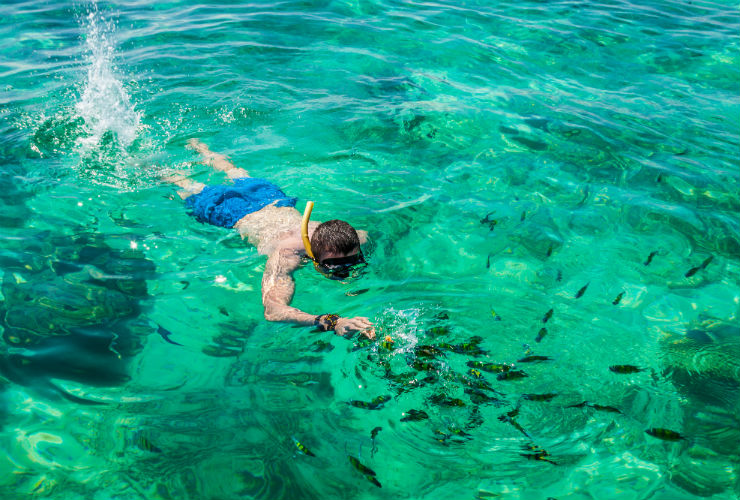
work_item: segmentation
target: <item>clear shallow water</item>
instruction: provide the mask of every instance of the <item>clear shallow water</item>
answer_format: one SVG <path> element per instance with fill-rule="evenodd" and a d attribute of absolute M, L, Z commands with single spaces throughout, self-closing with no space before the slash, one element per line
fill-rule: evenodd
<path fill-rule="evenodd" d="M 89 4 L 4 3 L 0 8 L 0 86 L 2 361 L 0 489 L 4 498 L 380 498 L 482 498 L 496 494 L 506 498 L 738 498 L 740 466 L 739 198 L 740 78 L 737 4 L 662 1 L 639 5 L 626 2 L 582 3 L 283 2 L 240 5 L 137 2 Z M 197 224 L 158 176 L 183 169 L 202 182 L 222 182 L 183 145 L 196 136 L 254 174 L 272 179 L 292 195 L 317 201 L 316 220 L 340 217 L 370 231 L 369 271 L 352 283 L 328 282 L 307 267 L 298 272 L 295 305 L 307 311 L 369 316 L 396 341 L 394 351 L 262 320 L 258 289 L 265 260 L 230 231 Z M 530 376 L 507 382 L 483 372 L 499 403 L 471 394 L 468 361 L 515 363 Z M 461 344 L 478 335 L 485 355 L 444 351 L 429 374 L 412 367 L 417 345 Z M 661 441 L 643 432 L 652 427 L 672 429 L 687 438 L 678 442 Z M 347 454 L 376 471 L 380 490 L 350 466 Z M 375 411 L 348 405 L 383 395 L 393 398 Z M 627 364 L 645 369 L 635 374 L 613 374 L 608 366 Z M 428 420 L 401 422 L 409 409 L 424 410 Z M 554 358 L 537 364 L 516 362 L 528 353 Z M 522 399 L 522 394 L 558 394 L 550 402 Z M 621 410 L 618 414 L 591 406 L 570 407 L 584 401 Z M 293 438 L 317 456 L 300 455 Z"/>

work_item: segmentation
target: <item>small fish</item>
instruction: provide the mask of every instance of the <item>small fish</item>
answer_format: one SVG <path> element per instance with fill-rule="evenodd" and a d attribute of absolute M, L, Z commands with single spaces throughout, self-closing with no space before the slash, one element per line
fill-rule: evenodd
<path fill-rule="evenodd" d="M 447 335 L 451 332 L 448 326 L 436 326 L 426 330 L 426 333 L 429 334 L 437 336 L 440 335 Z"/>
<path fill-rule="evenodd" d="M 176 342 L 170 339 L 172 332 L 171 332 L 159 325 L 157 325 L 158 327 L 157 332 L 165 341 L 174 345 L 182 346 L 182 344 Z"/>
<path fill-rule="evenodd" d="M 557 463 L 549 459 L 549 455 L 545 451 L 540 453 L 526 454 L 520 454 L 521 456 L 526 458 L 530 460 L 533 460 L 547 462 L 553 465 L 557 465 Z"/>
<path fill-rule="evenodd" d="M 485 218 L 481 219 L 480 222 L 482 224 L 488 224 L 490 230 L 492 231 L 496 225 L 497 225 L 498 221 L 494 219 L 490 219 L 490 216 L 494 214 L 495 212 L 496 211 L 492 211 L 485 216 Z"/>
<path fill-rule="evenodd" d="M 187 289 L 189 287 L 190 283 L 189 281 L 180 281 L 179 283 L 183 285 L 183 290 Z"/>
<path fill-rule="evenodd" d="M 478 356 L 486 354 L 488 352 L 482 349 L 475 343 L 462 343 L 460 344 L 440 344 L 440 346 L 453 352 L 460 354 L 468 354 L 474 356 Z"/>
<path fill-rule="evenodd" d="M 383 428 L 378 426 L 373 429 L 372 430 L 370 436 L 371 434 L 371 445 L 372 443 L 371 452 L 371 457 L 374 457 L 374 455 L 377 451 L 376 439 L 377 435 L 381 429 Z"/>
<path fill-rule="evenodd" d="M 554 245 L 550 244 L 546 252 L 546 256 L 549 257 L 552 255 L 553 247 L 553 246 Z"/>
<path fill-rule="evenodd" d="M 558 269 L 557 272 L 557 274 L 556 281 L 561 282 L 562 280 L 562 270 Z"/>
<path fill-rule="evenodd" d="M 365 401 L 355 400 L 350 400 L 348 404 L 351 406 L 358 408 L 367 409 L 376 409 L 372 404 Z"/>
<path fill-rule="evenodd" d="M 690 277 L 697 273 L 699 270 L 703 270 L 704 269 L 712 262 L 713 258 L 713 256 L 708 257 L 710 258 L 705 259 L 701 265 L 693 268 L 688 271 L 685 275 L 685 277 Z"/>
<path fill-rule="evenodd" d="M 434 404 L 444 407 L 457 407 L 466 406 L 464 402 L 458 398 L 450 398 L 442 394 L 432 395 L 429 399 Z"/>
<path fill-rule="evenodd" d="M 490 498 L 500 497 L 501 495 L 483 490 L 479 490 L 475 498 L 477 500 L 486 500 Z"/>
<path fill-rule="evenodd" d="M 637 373 L 642 371 L 645 369 L 632 365 L 613 365 L 609 367 L 609 370 L 615 373 L 624 374 L 628 374 Z"/>
<path fill-rule="evenodd" d="M 360 289 L 352 291 L 347 291 L 345 294 L 345 295 L 350 296 L 357 296 L 365 293 L 369 291 L 369 288 L 364 288 L 366 289 Z"/>
<path fill-rule="evenodd" d="M 381 343 L 381 347 L 387 350 L 392 350 L 394 347 L 394 342 L 392 338 L 388 335 L 387 335 Z"/>
<path fill-rule="evenodd" d="M 414 360 L 410 366 L 415 369 L 419 371 L 427 371 L 438 370 L 438 365 L 418 360 Z"/>
<path fill-rule="evenodd" d="M 136 441 L 136 446 L 144 451 L 148 451 L 154 453 L 162 453 L 162 450 L 152 443 L 147 437 L 140 433 Z"/>
<path fill-rule="evenodd" d="M 350 462 L 354 468 L 364 475 L 375 476 L 378 474 L 368 467 L 364 465 L 356 458 L 352 456 L 347 456 Z"/>
<path fill-rule="evenodd" d="M 645 266 L 647 266 L 651 263 L 653 259 L 658 253 L 658 251 L 652 251 L 648 256 L 645 262 L 644 263 Z"/>
<path fill-rule="evenodd" d="M 501 373 L 497 376 L 497 380 L 504 381 L 516 380 L 527 377 L 529 376 L 526 373 L 520 370 L 513 370 Z"/>
<path fill-rule="evenodd" d="M 489 253 L 487 257 L 486 266 L 487 269 L 491 268 L 490 267 L 490 260 L 491 254 Z"/>
<path fill-rule="evenodd" d="M 227 310 L 224 306 L 219 306 L 218 309 L 220 313 L 226 316 L 229 316 L 229 312 Z"/>
<path fill-rule="evenodd" d="M 501 403 L 501 400 L 493 396 L 488 395 L 480 390 L 471 388 L 464 389 L 465 394 L 469 395 L 471 402 L 477 405 L 479 404 L 492 403 Z"/>
<path fill-rule="evenodd" d="M 384 403 L 389 401 L 392 399 L 390 395 L 380 395 L 373 399 L 372 402 L 373 405 L 378 405 L 378 407 L 382 406 Z"/>
<path fill-rule="evenodd" d="M 543 402 L 548 402 L 558 395 L 554 393 L 547 393 L 545 394 L 522 394 L 522 398 L 526 400 L 532 401 Z"/>
<path fill-rule="evenodd" d="M 589 404 L 587 401 L 583 401 L 583 402 L 576 404 L 567 406 L 564 408 L 581 408 L 589 406 Z"/>
<path fill-rule="evenodd" d="M 576 300 L 577 299 L 583 296 L 590 283 L 588 283 L 585 285 L 580 289 L 578 291 L 575 296 Z"/>
<path fill-rule="evenodd" d="M 621 301 L 622 297 L 623 297 L 625 292 L 623 291 L 618 294 L 618 296 L 613 300 L 612 304 L 614 305 L 618 305 Z"/>
<path fill-rule="evenodd" d="M 687 278 L 692 276 L 702 269 L 701 266 L 691 268 L 689 271 L 686 272 L 685 277 L 687 277 Z"/>
<path fill-rule="evenodd" d="M 471 368 L 482 370 L 487 372 L 496 373 L 508 372 L 512 366 L 508 364 L 499 364 L 489 363 L 477 361 L 467 361 L 466 365 Z"/>
<path fill-rule="evenodd" d="M 414 347 L 414 353 L 417 357 L 426 358 L 434 358 L 438 356 L 444 356 L 444 352 L 440 348 L 430 345 L 418 345 Z M 442 346 L 442 344 L 439 345 Z"/>
<path fill-rule="evenodd" d="M 547 334 L 548 333 L 547 328 L 543 327 L 539 330 L 537 337 L 536 336 L 535 341 L 539 343 Z"/>
<path fill-rule="evenodd" d="M 526 363 L 529 362 L 535 362 L 552 360 L 553 359 L 547 356 L 535 355 L 528 355 L 518 360 L 518 362 Z"/>
<path fill-rule="evenodd" d="M 554 312 L 554 309 L 551 308 L 544 316 L 542 320 L 543 323 L 547 323 L 551 318 Z"/>
<path fill-rule="evenodd" d="M 492 318 L 493 316 L 494 321 L 501 321 L 502 319 L 500 315 L 493 309 L 490 310 Z"/>
<path fill-rule="evenodd" d="M 377 480 L 375 472 L 371 469 L 359 462 L 357 458 L 350 456 L 348 458 L 353 467 L 361 473 L 368 481 L 372 483 L 378 487 L 382 487 L 381 483 Z"/>
<path fill-rule="evenodd" d="M 477 428 L 484 423 L 484 419 L 478 407 L 477 406 L 472 408 L 468 421 L 464 427 L 469 430 L 473 428 Z"/>
<path fill-rule="evenodd" d="M 663 176 L 662 178 L 662 174 L 659 174 L 656 179 L 657 184 L 658 183 L 662 182 Z"/>
<path fill-rule="evenodd" d="M 427 413 L 422 410 L 411 409 L 404 413 L 404 416 L 399 420 L 402 422 L 427 420 L 429 417 Z"/>
<path fill-rule="evenodd" d="M 593 408 L 598 411 L 601 411 L 611 413 L 617 413 L 621 414 L 622 412 L 618 409 L 614 407 L 610 406 L 606 406 L 597 404 L 590 404 L 589 406 Z"/>
<path fill-rule="evenodd" d="M 520 221 L 524 221 L 526 217 L 526 211 L 521 212 Z"/>
<path fill-rule="evenodd" d="M 674 441 L 685 440 L 686 438 L 677 432 L 668 429 L 662 428 L 651 428 L 644 431 L 648 434 L 659 439 L 667 441 Z"/>
<path fill-rule="evenodd" d="M 303 454 L 308 456 L 315 457 L 316 455 L 312 452 L 295 438 L 293 437 L 292 439 L 297 449 Z"/>

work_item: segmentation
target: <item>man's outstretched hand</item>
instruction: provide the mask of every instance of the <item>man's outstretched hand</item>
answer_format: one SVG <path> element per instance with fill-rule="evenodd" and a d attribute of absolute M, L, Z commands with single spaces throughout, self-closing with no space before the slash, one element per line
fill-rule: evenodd
<path fill-rule="evenodd" d="M 371 340 L 375 338 L 375 331 L 372 324 L 367 317 L 362 317 L 346 318 L 342 317 L 337 320 L 335 328 L 336 334 L 343 336 L 353 332 L 359 331 L 365 336 Z"/>

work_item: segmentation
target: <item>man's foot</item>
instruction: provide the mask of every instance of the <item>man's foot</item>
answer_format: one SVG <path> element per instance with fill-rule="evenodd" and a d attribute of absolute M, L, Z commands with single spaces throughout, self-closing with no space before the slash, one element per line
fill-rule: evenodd
<path fill-rule="evenodd" d="M 207 145 L 198 139 L 196 138 L 192 138 L 187 141 L 186 147 L 195 151 L 199 153 L 204 156 L 210 154 L 211 152 Z"/>
<path fill-rule="evenodd" d="M 217 170 L 226 173 L 230 179 L 244 178 L 249 177 L 249 173 L 244 169 L 236 167 L 229 161 L 225 155 L 212 152 L 206 144 L 196 138 L 190 138 L 187 143 L 187 147 L 197 152 L 202 156 L 204 164 L 208 165 Z"/>

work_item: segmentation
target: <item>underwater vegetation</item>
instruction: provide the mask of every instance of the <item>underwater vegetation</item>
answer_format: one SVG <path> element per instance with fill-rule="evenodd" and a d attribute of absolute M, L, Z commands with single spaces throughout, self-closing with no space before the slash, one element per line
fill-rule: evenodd
<path fill-rule="evenodd" d="M 3 267 L 2 292 L 5 300 L 0 303 L 0 325 L 3 331 L 3 340 L 7 345 L 24 349 L 0 355 L 0 373 L 17 383 L 53 389 L 68 399 L 73 397 L 52 385 L 50 379 L 72 380 L 95 386 L 120 385 L 129 379 L 126 367 L 127 361 L 141 349 L 145 337 L 154 331 L 152 327 L 137 321 L 147 297 L 146 281 L 154 276 L 154 265 L 139 251 L 114 249 L 107 244 L 102 236 L 84 231 L 68 236 L 53 235 L 49 232 L 36 232 L 29 230 L 17 244 L 13 254 L 29 257 L 21 261 L 7 255 L 1 258 Z"/>

